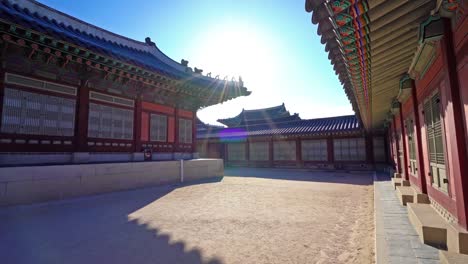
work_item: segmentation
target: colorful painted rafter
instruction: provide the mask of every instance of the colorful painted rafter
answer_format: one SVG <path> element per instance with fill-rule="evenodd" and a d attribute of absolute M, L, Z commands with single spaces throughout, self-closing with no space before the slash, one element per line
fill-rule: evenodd
<path fill-rule="evenodd" d="M 371 117 L 371 102 L 369 94 L 370 92 L 370 82 L 371 78 L 370 69 L 371 60 L 370 55 L 369 25 L 369 19 L 366 13 L 368 9 L 367 1 L 347 0 L 338 0 L 327 3 L 324 3 L 327 7 L 335 32 L 336 40 L 339 45 L 343 60 L 346 66 L 350 81 L 360 109 L 361 113 L 365 113 L 361 117 L 365 123 L 369 122 Z"/>

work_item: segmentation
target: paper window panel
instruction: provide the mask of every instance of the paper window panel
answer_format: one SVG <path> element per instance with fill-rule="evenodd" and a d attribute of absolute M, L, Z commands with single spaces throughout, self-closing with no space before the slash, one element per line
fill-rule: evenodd
<path fill-rule="evenodd" d="M 288 160 L 288 161 L 292 160 L 296 160 L 296 142 L 294 141 L 279 141 L 273 143 L 274 149 L 274 160 Z"/>
<path fill-rule="evenodd" d="M 228 153 L 228 159 L 232 161 L 242 161 L 246 160 L 246 144 L 244 143 L 229 143 L 228 145 L 227 143 Z"/>
<path fill-rule="evenodd" d="M 249 152 L 250 160 L 261 161 L 265 161 L 269 160 L 269 142 L 251 142 L 249 145 Z"/>
<path fill-rule="evenodd" d="M 151 141 L 167 142 L 167 116 L 163 115 L 153 114 L 151 114 L 150 135 Z"/>
<path fill-rule="evenodd" d="M 21 91 L 10 89 L 5 89 L 5 93 L 3 101 L 2 124 L 1 128 L 3 133 L 20 133 L 22 114 L 22 106 L 23 102 L 22 98 Z"/>
<path fill-rule="evenodd" d="M 192 121 L 187 119 L 179 119 L 179 142 L 182 143 L 188 143 L 188 144 L 192 143 Z"/>
<path fill-rule="evenodd" d="M 75 108 L 76 100 L 22 91 L 20 90 L 5 88 L 4 104 L 2 114 L 2 132 L 7 133 L 12 133 L 34 135 L 61 136 L 74 136 Z"/>
<path fill-rule="evenodd" d="M 108 106 L 91 103 L 90 106 L 88 122 L 88 136 L 98 138 L 121 139 L 133 139 L 133 111 L 131 110 Z"/>
<path fill-rule="evenodd" d="M 323 140 L 303 140 L 301 141 L 302 153 L 302 159 L 308 161 L 325 161 L 328 159 L 327 154 L 328 156 L 327 143 L 325 139 Z"/>

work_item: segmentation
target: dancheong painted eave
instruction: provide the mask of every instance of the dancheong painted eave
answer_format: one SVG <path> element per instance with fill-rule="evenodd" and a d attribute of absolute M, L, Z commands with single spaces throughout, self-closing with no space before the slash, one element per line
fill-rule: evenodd
<path fill-rule="evenodd" d="M 381 126 L 388 114 L 393 100 L 398 96 L 400 79 L 408 72 L 418 46 L 418 35 L 419 25 L 430 16 L 432 11 L 438 7 L 437 3 L 441 2 L 443 6 L 457 1 L 447 0 L 442 1 L 430 0 L 393 0 L 389 1 L 381 0 L 306 0 L 305 5 L 306 12 L 312 12 L 312 23 L 318 25 L 317 34 L 321 36 L 321 43 L 325 45 L 325 49 L 329 54 L 330 61 L 357 113 L 366 128 L 375 128 Z"/>
<path fill-rule="evenodd" d="M 222 80 L 203 75 L 199 72 L 195 72 L 185 64 L 181 64 L 174 61 L 161 52 L 149 37 L 143 43 L 108 31 L 80 20 L 69 15 L 32 0 L 1 0 L 0 5 L 0 31 L 2 35 L 1 41 L 10 42 L 31 48 L 40 52 L 47 52 L 54 56 L 63 56 L 70 60 L 85 64 L 91 67 L 106 70 L 121 77 L 141 81 L 174 92 L 196 97 L 205 96 L 199 105 L 202 107 L 222 102 L 237 97 L 251 94 L 243 85 L 242 80 Z"/>
<path fill-rule="evenodd" d="M 321 136 L 325 135 L 354 134 L 359 134 L 364 132 L 359 120 L 357 119 L 355 115 L 349 115 L 345 116 L 340 116 L 314 119 L 290 121 L 288 122 L 267 123 L 255 125 L 224 128 L 215 128 L 197 131 L 197 139 L 220 138 L 233 138 L 240 137 L 263 136 L 279 136 L 302 135 Z"/>

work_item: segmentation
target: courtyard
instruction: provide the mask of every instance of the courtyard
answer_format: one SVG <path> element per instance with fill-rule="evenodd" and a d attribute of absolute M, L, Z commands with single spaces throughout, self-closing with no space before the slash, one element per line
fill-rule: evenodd
<path fill-rule="evenodd" d="M 64 201 L 0 209 L 0 258 L 4 263 L 219 263 L 374 263 L 373 175 L 369 173 L 314 172 L 298 170 L 234 168 L 225 170 L 225 176 L 207 181 L 118 192 Z"/>

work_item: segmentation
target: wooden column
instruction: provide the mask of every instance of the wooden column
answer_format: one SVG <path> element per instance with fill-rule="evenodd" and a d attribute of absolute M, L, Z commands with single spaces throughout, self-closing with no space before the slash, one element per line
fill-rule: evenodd
<path fill-rule="evenodd" d="M 420 183 L 421 192 L 427 194 L 426 176 L 425 174 L 424 159 L 422 147 L 422 142 L 421 131 L 422 125 L 420 121 L 419 111 L 418 107 L 419 103 L 418 104 L 416 89 L 415 84 L 413 79 L 412 82 L 411 95 L 412 99 L 414 116 L 414 125 L 415 129 L 413 134 L 416 138 L 417 166 L 419 185 Z"/>
<path fill-rule="evenodd" d="M 447 18 L 443 18 L 444 26 L 444 36 L 441 41 L 442 56 L 445 67 L 444 69 L 447 77 L 447 101 L 448 99 L 446 113 L 452 112 L 453 116 L 449 114 L 445 116 L 448 122 L 450 128 L 450 132 L 446 131 L 448 138 L 445 140 L 450 140 L 454 143 L 451 149 L 452 157 L 450 164 L 452 167 L 454 176 L 452 174 L 449 181 L 454 181 L 458 219 L 459 224 L 465 228 L 468 228 L 468 167 L 467 148 L 465 144 L 465 134 L 463 120 L 463 106 L 461 102 L 459 79 L 458 80 L 457 63 L 455 53 L 455 47 L 453 41 L 453 35 L 451 25 L 451 21 Z"/>
<path fill-rule="evenodd" d="M 133 145 L 134 152 L 141 152 L 142 150 L 141 136 L 142 118 L 142 103 L 141 96 L 138 96 L 135 101 L 134 114 L 134 140 Z"/>
<path fill-rule="evenodd" d="M 89 106 L 89 89 L 87 85 L 87 80 L 82 79 L 80 83 L 80 88 L 79 86 L 76 104 L 77 110 L 76 109 L 75 128 L 74 142 L 75 148 L 75 152 L 87 152 L 88 150 L 87 142 L 88 128 Z"/>
<path fill-rule="evenodd" d="M 393 135 L 393 141 L 395 145 L 395 152 L 392 158 L 395 159 L 395 155 L 396 157 L 396 171 L 397 173 L 401 173 L 401 166 L 399 156 L 399 145 L 396 128 L 396 119 L 394 115 L 393 118 L 393 124 L 392 124 L 394 132 Z"/>
<path fill-rule="evenodd" d="M 400 124 L 401 130 L 401 136 L 403 151 L 403 164 L 401 164 L 402 168 L 402 172 L 404 173 L 404 178 L 405 180 L 409 180 L 409 173 L 408 166 L 409 168 L 408 159 L 407 146 L 406 135 L 406 131 L 404 123 L 403 114 L 403 110 L 402 105 L 400 102 L 399 105 Z"/>
<path fill-rule="evenodd" d="M 179 110 L 177 107 L 173 107 L 175 108 L 174 123 L 174 146 L 173 151 L 175 152 L 179 152 Z"/>
<path fill-rule="evenodd" d="M 296 163 L 298 167 L 303 167 L 302 154 L 302 147 L 301 140 L 298 136 L 298 138 L 296 138 Z"/>

